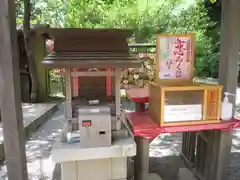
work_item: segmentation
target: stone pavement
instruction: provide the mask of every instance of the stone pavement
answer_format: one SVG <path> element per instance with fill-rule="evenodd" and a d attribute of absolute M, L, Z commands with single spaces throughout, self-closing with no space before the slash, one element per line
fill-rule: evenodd
<path fill-rule="evenodd" d="M 25 135 L 26 139 L 28 139 L 32 132 L 35 132 L 37 128 L 41 126 L 48 118 L 50 116 L 55 112 L 57 103 L 33 103 L 35 104 L 29 103 L 23 103 L 22 105 L 23 119 Z M 4 155 L 3 138 L 3 134 L 2 123 L 0 123 L 0 159 L 1 161 L 4 160 Z"/>
<path fill-rule="evenodd" d="M 27 103 L 23 103 L 22 106 L 23 116 L 24 124 L 25 128 L 27 126 L 40 117 L 54 106 L 57 104 L 49 103 L 40 103 L 36 104 Z M 0 144 L 3 140 L 2 123 L 0 123 Z"/>
<path fill-rule="evenodd" d="M 64 118 L 63 113 L 63 109 L 60 108 L 52 117 L 48 119 L 44 125 L 38 129 L 36 133 L 33 133 L 29 140 L 26 143 L 25 148 L 26 146 L 27 163 L 29 178 L 29 180 L 48 180 L 52 179 L 53 170 L 55 165 L 51 159 L 51 151 L 55 138 L 61 131 L 61 129 L 63 125 Z M 7 177 L 6 166 L 2 166 L 0 170 L 0 179 L 3 180 L 7 180 Z"/>

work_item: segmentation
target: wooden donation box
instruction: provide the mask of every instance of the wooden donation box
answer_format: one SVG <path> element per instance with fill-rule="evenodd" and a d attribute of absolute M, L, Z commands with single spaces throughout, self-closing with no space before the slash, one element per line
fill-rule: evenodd
<path fill-rule="evenodd" d="M 161 126 L 189 125 L 220 122 L 220 110 L 221 104 L 222 86 L 215 84 L 196 83 L 193 81 L 194 73 L 194 61 L 195 57 L 194 52 L 194 41 L 195 39 L 193 33 L 188 35 L 157 35 L 157 61 L 156 65 L 157 75 L 156 82 L 150 83 L 149 90 L 149 112 L 151 117 Z"/>

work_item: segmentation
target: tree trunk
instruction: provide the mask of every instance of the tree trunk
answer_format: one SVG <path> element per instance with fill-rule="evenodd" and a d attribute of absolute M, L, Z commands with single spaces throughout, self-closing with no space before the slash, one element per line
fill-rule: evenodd
<path fill-rule="evenodd" d="M 24 38 L 25 49 L 28 60 L 29 74 L 30 72 L 31 82 L 31 100 L 32 102 L 36 102 L 37 101 L 38 89 L 37 75 L 33 52 L 30 42 L 30 25 L 31 9 L 31 5 L 30 0 L 24 0 L 24 20 L 23 24 Z"/>

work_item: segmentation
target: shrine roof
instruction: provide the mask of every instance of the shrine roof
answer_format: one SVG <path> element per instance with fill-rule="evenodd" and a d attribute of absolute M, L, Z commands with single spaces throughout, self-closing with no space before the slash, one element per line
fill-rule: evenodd
<path fill-rule="evenodd" d="M 127 40 L 132 34 L 132 30 L 126 29 L 99 29 L 77 28 L 48 28 L 49 36 L 54 36 L 54 42 L 53 53 L 44 58 L 43 63 L 47 66 L 60 68 L 67 67 L 97 68 L 134 68 L 141 67 L 143 60 L 139 59 L 137 55 L 129 53 L 129 49 Z"/>
<path fill-rule="evenodd" d="M 71 54 L 71 53 L 63 55 L 64 54 L 56 55 L 50 55 L 44 58 L 45 59 L 41 62 L 45 65 L 49 67 L 55 67 L 60 68 L 67 67 L 71 67 L 92 68 L 134 68 L 141 67 L 142 62 L 144 61 L 139 58 L 137 58 L 137 56 L 125 54 L 120 54 L 102 53 L 98 53 L 94 52 L 96 53 L 75 53 Z"/>
<path fill-rule="evenodd" d="M 129 29 L 124 29 L 106 28 L 49 28 L 45 30 L 45 34 L 46 32 L 51 38 L 60 37 L 66 36 L 64 37 L 81 37 L 98 36 L 104 37 L 108 36 L 108 37 L 112 36 L 116 36 L 116 35 L 120 37 L 128 37 L 132 36 L 133 32 L 133 30 Z"/>

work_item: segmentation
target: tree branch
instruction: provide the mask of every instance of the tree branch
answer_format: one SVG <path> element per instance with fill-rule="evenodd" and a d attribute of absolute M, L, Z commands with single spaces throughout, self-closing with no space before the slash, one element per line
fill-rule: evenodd
<path fill-rule="evenodd" d="M 30 0 L 24 0 L 24 20 L 23 24 L 24 38 L 25 49 L 28 60 L 28 67 L 30 75 L 31 81 L 31 100 L 32 102 L 36 102 L 37 101 L 38 87 L 37 76 L 36 67 L 34 59 L 34 54 L 33 56 L 32 48 L 29 41 L 30 41 L 30 32 L 31 8 L 31 4 Z"/>

